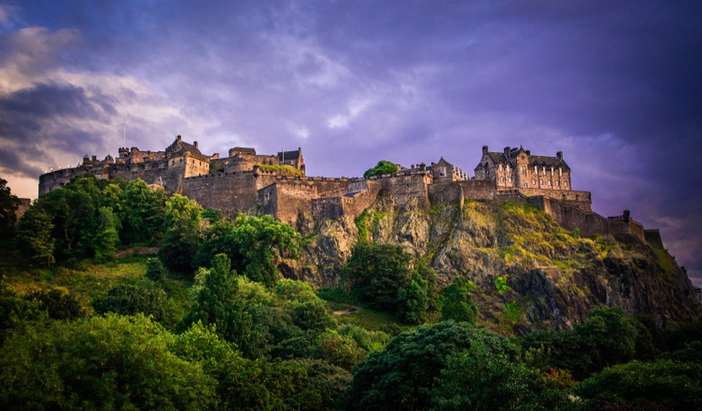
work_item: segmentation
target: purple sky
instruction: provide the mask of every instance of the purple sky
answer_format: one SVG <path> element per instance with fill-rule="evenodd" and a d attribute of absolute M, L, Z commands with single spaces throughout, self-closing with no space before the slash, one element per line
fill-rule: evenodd
<path fill-rule="evenodd" d="M 495 1 L 473 2 L 431 1 L 225 1 L 221 2 L 125 1 L 0 1 L 0 172 L 18 195 L 36 197 L 36 177 L 44 170 L 76 164 L 84 154 L 113 155 L 124 142 L 146 149 L 161 149 L 178 134 L 199 142 L 204 151 L 226 153 L 228 146 L 250 145 L 265 153 L 302 145 L 311 175 L 358 175 L 381 158 L 406 164 L 436 161 L 441 155 L 471 172 L 485 143 L 497 152 L 507 145 L 522 145 L 541 155 L 563 150 L 572 170 L 575 189 L 592 190 L 595 210 L 610 216 L 626 208 L 649 227 L 661 227 L 665 242 L 698 283 L 702 285 L 702 174 L 698 158 L 702 135 L 702 1 Z"/>

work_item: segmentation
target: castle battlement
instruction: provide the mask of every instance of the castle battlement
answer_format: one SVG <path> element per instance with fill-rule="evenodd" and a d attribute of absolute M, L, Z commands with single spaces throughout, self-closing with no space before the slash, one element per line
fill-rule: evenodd
<path fill-rule="evenodd" d="M 500 152 L 491 152 L 486 145 L 472 176 L 443 158 L 429 164 L 413 164 L 394 173 L 369 177 L 336 177 L 306 176 L 304 159 L 301 148 L 269 155 L 257 153 L 254 148 L 236 147 L 228 150 L 228 157 L 220 158 L 218 154 L 206 155 L 199 150 L 197 142 L 189 143 L 178 137 L 162 151 L 145 151 L 135 147 L 120 147 L 116 159 L 108 155 L 103 160 L 86 156 L 78 167 L 52 171 L 40 176 L 39 187 L 40 195 L 67 184 L 73 178 L 91 175 L 99 179 L 142 179 L 148 184 L 162 187 L 168 192 L 178 192 L 195 199 L 205 207 L 219 209 L 232 216 L 237 213 L 265 213 L 296 226 L 301 216 L 317 219 L 347 217 L 353 219 L 382 196 L 398 204 L 427 207 L 436 202 L 453 202 L 461 206 L 465 200 L 525 202 L 540 208 L 568 229 L 577 229 L 584 235 L 625 235 L 663 245 L 658 230 L 645 230 L 640 223 L 632 219 L 628 210 L 619 216 L 605 218 L 591 211 L 591 192 L 573 190 L 571 184 L 571 170 L 560 151 L 554 156 L 535 155 L 523 148 L 506 147 Z M 290 167 L 294 168 L 299 175 L 292 175 Z"/>

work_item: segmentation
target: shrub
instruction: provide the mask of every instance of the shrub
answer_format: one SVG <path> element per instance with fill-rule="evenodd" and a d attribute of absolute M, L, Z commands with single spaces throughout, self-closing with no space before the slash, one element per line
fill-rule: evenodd
<path fill-rule="evenodd" d="M 82 317 L 86 314 L 78 300 L 71 293 L 57 289 L 50 290 L 36 290 L 31 292 L 24 296 L 25 299 L 33 302 L 46 311 L 49 318 L 59 320 L 71 320 Z"/>
<path fill-rule="evenodd" d="M 457 278 L 447 287 L 441 292 L 441 316 L 442 320 L 464 321 L 470 323 L 474 323 L 478 313 L 477 306 L 472 302 L 471 293 L 476 286 L 471 281 L 464 279 Z"/>
<path fill-rule="evenodd" d="M 488 349 L 482 342 L 476 342 L 467 350 L 450 357 L 446 368 L 441 371 L 438 383 L 432 394 L 432 399 L 435 409 L 448 410 L 551 410 L 560 407 L 567 409 L 568 402 L 564 394 L 554 389 L 548 389 L 543 380 L 537 372 L 516 361 L 507 353 Z"/>
<path fill-rule="evenodd" d="M 103 314 L 110 312 L 126 315 L 133 315 L 139 313 L 152 316 L 155 321 L 171 324 L 172 320 L 169 316 L 169 302 L 165 291 L 149 282 L 145 282 L 138 283 L 127 283 L 118 285 L 109 290 L 106 296 L 97 299 L 92 303 L 96 313 Z"/>
<path fill-rule="evenodd" d="M 14 334 L 6 340 L 0 351 L 0 404 L 3 409 L 205 409 L 215 406 L 214 380 L 205 374 L 200 363 L 188 361 L 171 352 L 169 348 L 174 342 L 174 336 L 144 316 L 127 317 L 109 315 L 104 317 L 93 317 L 70 322 L 56 322 L 27 327 L 26 331 Z"/>
<path fill-rule="evenodd" d="M 404 332 L 392 339 L 384 351 L 372 354 L 354 370 L 354 377 L 348 396 L 353 399 L 348 405 L 350 409 L 369 410 L 396 409 L 428 409 L 431 404 L 431 392 L 436 386 L 442 371 L 447 367 L 450 357 L 456 353 L 469 349 L 474 343 L 482 343 L 490 353 L 500 352 L 512 359 L 517 349 L 504 338 L 473 327 L 469 324 L 448 321 L 428 326 L 421 326 L 412 331 Z"/>
<path fill-rule="evenodd" d="M 162 262 L 157 258 L 149 258 L 147 261 L 147 268 L 145 273 L 145 277 L 155 282 L 161 282 L 165 279 L 166 275 L 166 270 Z"/>
<path fill-rule="evenodd" d="M 667 360 L 658 360 L 650 362 L 633 361 L 629 363 L 616 365 L 605 369 L 587 379 L 578 385 L 577 391 L 581 396 L 590 400 L 595 403 L 608 404 L 610 409 L 614 409 L 618 406 L 628 406 L 637 409 L 666 409 L 685 410 L 702 409 L 702 365 L 698 363 L 684 363 Z"/>

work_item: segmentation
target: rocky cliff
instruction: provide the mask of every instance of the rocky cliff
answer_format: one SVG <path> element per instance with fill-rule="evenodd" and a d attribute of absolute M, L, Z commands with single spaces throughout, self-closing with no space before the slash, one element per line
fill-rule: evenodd
<path fill-rule="evenodd" d="M 381 195 L 375 203 L 359 215 L 314 221 L 310 216 L 301 216 L 298 220 L 301 231 L 312 234 L 312 240 L 301 259 L 286 268 L 285 273 L 325 286 L 337 284 L 341 267 L 360 235 L 371 241 L 397 243 L 417 259 L 424 259 L 435 269 L 439 283 L 443 286 L 458 276 L 469 278 L 478 286 L 475 295 L 480 307 L 481 319 L 487 323 L 498 324 L 511 321 L 513 327 L 566 327 L 583 319 L 592 307 L 603 305 L 616 305 L 633 314 L 647 317 L 662 326 L 695 316 L 701 310 L 688 277 L 666 250 L 627 236 L 587 238 L 563 228 L 540 210 L 527 204 L 468 201 L 461 203 L 440 202 L 430 203 L 417 197 L 402 199 Z M 506 278 L 510 289 L 499 293 L 494 285 L 497 277 Z"/>

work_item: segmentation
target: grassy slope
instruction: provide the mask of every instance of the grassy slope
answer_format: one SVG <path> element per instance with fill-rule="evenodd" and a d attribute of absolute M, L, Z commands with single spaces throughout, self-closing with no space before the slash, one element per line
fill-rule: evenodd
<path fill-rule="evenodd" d="M 10 265 L 4 265 L 2 269 L 8 286 L 16 292 L 22 294 L 35 289 L 45 289 L 56 288 L 63 289 L 75 295 L 87 311 L 92 311 L 92 300 L 104 296 L 110 289 L 121 282 L 138 280 L 144 277 L 148 256 L 136 255 L 127 257 L 119 258 L 107 263 L 99 263 L 88 260 L 79 262 L 70 267 L 54 267 L 50 269 L 34 268 L 17 268 Z M 170 277 L 165 280 L 164 286 L 170 298 L 174 300 L 178 315 L 182 315 L 189 308 L 188 289 L 191 283 L 182 279 Z"/>

